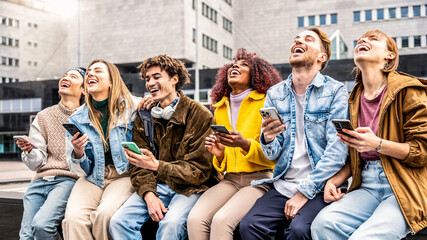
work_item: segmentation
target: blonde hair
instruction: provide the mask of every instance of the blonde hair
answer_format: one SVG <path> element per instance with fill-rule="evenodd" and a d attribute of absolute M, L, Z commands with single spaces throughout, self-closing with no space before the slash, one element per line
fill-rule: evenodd
<path fill-rule="evenodd" d="M 322 49 L 327 56 L 327 60 L 326 61 L 322 63 L 322 66 L 321 71 L 325 69 L 330 59 L 331 53 L 331 42 L 327 36 L 320 28 L 316 27 L 308 27 L 307 30 L 315 32 L 319 37 L 321 41 L 321 45 Z"/>
<path fill-rule="evenodd" d="M 105 150 L 107 150 L 108 144 L 107 138 L 108 139 L 112 128 L 117 122 L 119 117 L 121 117 L 127 125 L 127 120 L 124 115 L 124 111 L 128 108 L 133 108 L 132 96 L 120 75 L 118 68 L 113 64 L 105 60 L 101 59 L 94 59 L 88 66 L 88 70 L 86 73 L 86 79 L 90 67 L 94 64 L 99 62 L 104 63 L 107 67 L 109 75 L 109 78 L 111 85 L 108 96 L 109 99 L 108 104 L 109 119 L 108 120 L 108 131 L 105 136 L 100 123 L 101 113 L 96 109 L 94 105 L 92 96 L 88 92 L 88 88 L 87 83 L 88 82 L 84 81 L 85 98 L 89 111 L 89 117 L 95 128 L 99 133 Z M 115 114 L 119 112 L 119 116 Z"/>
<path fill-rule="evenodd" d="M 380 39 L 384 38 L 386 39 L 387 49 L 392 52 L 395 53 L 395 58 L 393 59 L 388 60 L 388 66 L 381 71 L 387 75 L 388 75 L 388 73 L 396 70 L 398 66 L 399 62 L 398 48 L 396 42 L 390 37 L 381 31 L 379 30 L 369 30 L 362 35 L 358 38 L 368 37 L 374 35 L 378 36 Z M 355 82 L 362 80 L 362 74 L 360 68 L 356 67 L 354 67 L 353 72 L 356 72 Z"/>

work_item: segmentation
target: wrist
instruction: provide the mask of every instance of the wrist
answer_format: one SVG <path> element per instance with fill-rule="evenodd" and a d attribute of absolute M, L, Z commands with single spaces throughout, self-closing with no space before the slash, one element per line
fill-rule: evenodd
<path fill-rule="evenodd" d="M 377 147 L 375 149 L 376 152 L 379 152 L 381 150 L 382 146 L 382 140 L 383 139 L 379 138 L 379 143 Z"/>

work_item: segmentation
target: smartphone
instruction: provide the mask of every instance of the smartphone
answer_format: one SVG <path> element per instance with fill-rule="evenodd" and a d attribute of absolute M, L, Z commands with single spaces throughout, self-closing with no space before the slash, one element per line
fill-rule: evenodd
<path fill-rule="evenodd" d="M 33 148 L 37 149 L 37 147 L 33 144 L 31 142 L 27 136 L 23 135 L 19 136 L 13 136 L 13 139 L 17 141 L 22 141 L 30 144 L 34 147 Z"/>
<path fill-rule="evenodd" d="M 224 125 L 212 125 L 210 126 L 214 132 L 218 132 L 227 134 L 231 134 L 229 132 Z"/>
<path fill-rule="evenodd" d="M 79 130 L 75 124 L 71 123 L 64 123 L 62 124 L 67 131 L 73 136 L 77 133 L 81 133 L 78 136 L 79 139 L 84 134 Z"/>
<path fill-rule="evenodd" d="M 137 145 L 133 142 L 122 142 L 121 144 L 124 148 L 129 150 L 135 153 L 142 155 L 144 155 L 139 149 Z"/>
<path fill-rule="evenodd" d="M 263 119 L 270 117 L 273 119 L 271 120 L 275 120 L 279 119 L 280 120 L 280 124 L 273 127 L 275 128 L 283 124 L 283 121 L 278 112 L 274 107 L 268 107 L 266 108 L 261 108 L 259 111 L 262 116 Z M 286 127 L 283 129 L 286 130 Z"/>

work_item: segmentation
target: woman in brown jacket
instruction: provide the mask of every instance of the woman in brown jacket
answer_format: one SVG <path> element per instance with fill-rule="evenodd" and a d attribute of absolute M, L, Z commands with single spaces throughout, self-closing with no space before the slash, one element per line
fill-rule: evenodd
<path fill-rule="evenodd" d="M 427 85 L 427 81 L 394 71 L 398 65 L 398 53 L 396 43 L 390 37 L 378 30 L 370 30 L 360 37 L 354 51 L 354 61 L 357 67 L 356 84 L 349 98 L 350 118 L 355 130 L 342 130 L 346 135 L 338 133 L 341 141 L 350 147 L 350 162 L 325 184 L 325 202 L 334 202 L 319 213 L 312 225 L 312 239 L 401 239 L 410 232 L 414 234 L 427 226 Z M 353 179 L 349 192 L 345 194 L 336 188 L 352 175 Z"/>

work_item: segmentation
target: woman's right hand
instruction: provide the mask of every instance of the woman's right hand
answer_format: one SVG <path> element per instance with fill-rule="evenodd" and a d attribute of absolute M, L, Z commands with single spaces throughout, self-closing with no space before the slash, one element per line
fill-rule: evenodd
<path fill-rule="evenodd" d="M 333 181 L 328 180 L 325 185 L 324 190 L 324 202 L 326 203 L 330 203 L 339 200 L 346 194 L 341 192 L 341 189 L 337 188 L 337 186 L 336 185 L 331 182 Z"/>
<path fill-rule="evenodd" d="M 219 142 L 219 141 L 215 135 L 213 134 L 212 134 L 205 138 L 205 147 L 211 154 L 215 155 L 218 159 L 218 160 L 222 161 L 224 154 L 225 146 Z"/>
<path fill-rule="evenodd" d="M 32 146 L 31 144 L 27 142 L 21 141 L 18 140 L 16 143 L 19 148 L 23 151 L 27 151 L 29 154 L 32 150 L 33 148 L 33 144 Z"/>
<path fill-rule="evenodd" d="M 74 155 L 76 159 L 80 159 L 84 154 L 84 149 L 88 142 L 88 135 L 86 134 L 80 137 L 78 137 L 80 133 L 78 132 L 72 137 L 71 142 L 73 146 L 74 151 Z"/>

